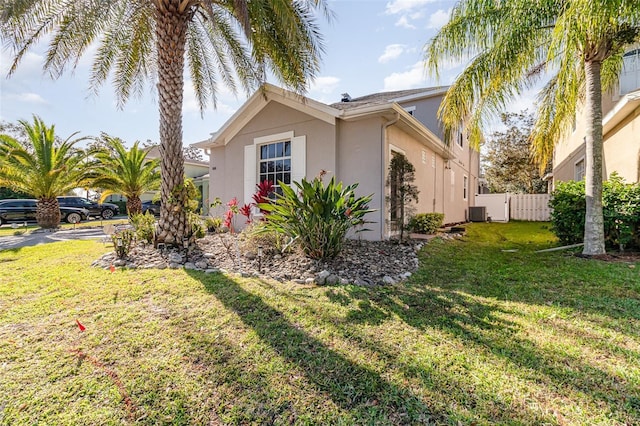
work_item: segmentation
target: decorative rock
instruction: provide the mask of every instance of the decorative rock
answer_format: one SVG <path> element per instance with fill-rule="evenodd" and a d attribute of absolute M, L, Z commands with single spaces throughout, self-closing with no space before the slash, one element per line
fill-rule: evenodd
<path fill-rule="evenodd" d="M 334 285 L 338 283 L 340 279 L 337 275 L 333 274 L 331 274 L 325 278 L 324 284 L 330 285 Z"/>
<path fill-rule="evenodd" d="M 188 262 L 184 264 L 184 268 L 188 270 L 193 270 L 197 269 L 196 265 L 195 264 L 191 262 Z"/>
<path fill-rule="evenodd" d="M 245 258 L 249 260 L 253 260 L 257 257 L 255 253 L 251 252 L 247 252 L 245 255 Z"/>
<path fill-rule="evenodd" d="M 387 285 L 391 285 L 396 283 L 396 281 L 391 277 L 387 275 L 386 275 L 382 278 L 382 282 Z"/>
<path fill-rule="evenodd" d="M 384 283 L 384 276 L 396 282 L 409 278 L 419 265 L 417 250 L 423 247 L 424 241 L 415 244 L 397 244 L 387 241 L 360 241 L 346 240 L 343 251 L 337 258 L 320 261 L 307 258 L 298 251 L 287 252 L 285 256 L 280 254 L 263 256 L 260 263 L 260 276 L 281 281 L 291 281 L 301 284 L 352 284 L 366 286 L 373 286 Z M 174 268 L 190 268 L 204 270 L 207 274 L 222 272 L 230 275 L 243 271 L 251 277 L 258 273 L 258 261 L 240 247 L 237 242 L 238 234 L 216 234 L 195 240 L 190 247 L 187 263 L 184 258 L 184 251 L 173 249 L 158 250 L 151 245 L 137 245 L 132 248 L 126 260 L 121 266 L 143 269 L 153 268 L 162 269 L 169 267 Z M 113 252 L 109 252 L 93 263 L 96 267 L 107 268 L 118 260 Z"/>
<path fill-rule="evenodd" d="M 321 272 L 316 275 L 315 280 L 316 284 L 321 285 L 325 284 L 327 277 L 328 277 L 332 274 L 330 272 L 326 270 L 322 270 Z"/>
<path fill-rule="evenodd" d="M 127 264 L 126 260 L 122 259 L 118 259 L 113 262 L 113 266 L 118 267 L 122 267 L 126 265 Z"/>

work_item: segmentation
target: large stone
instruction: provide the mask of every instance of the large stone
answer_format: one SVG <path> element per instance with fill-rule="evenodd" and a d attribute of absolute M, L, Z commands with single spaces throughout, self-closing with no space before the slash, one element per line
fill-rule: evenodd
<path fill-rule="evenodd" d="M 333 285 L 337 284 L 340 280 L 340 277 L 334 274 L 329 274 L 331 275 L 327 276 L 324 282 L 324 284 L 329 285 Z"/>
<path fill-rule="evenodd" d="M 181 254 L 174 252 L 170 253 L 169 253 L 167 257 L 167 261 L 171 264 L 172 263 L 183 263 L 183 257 Z"/>
<path fill-rule="evenodd" d="M 327 277 L 328 277 L 332 274 L 330 272 L 326 270 L 323 270 L 317 274 L 315 278 L 315 280 L 316 284 L 320 285 L 324 285 L 326 281 Z"/>

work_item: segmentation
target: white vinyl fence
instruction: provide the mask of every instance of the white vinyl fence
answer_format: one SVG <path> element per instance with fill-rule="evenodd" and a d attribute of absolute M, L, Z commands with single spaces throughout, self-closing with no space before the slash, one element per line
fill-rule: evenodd
<path fill-rule="evenodd" d="M 549 221 L 551 210 L 548 205 L 550 197 L 550 194 L 517 194 L 503 193 L 501 194 L 477 194 L 475 197 L 475 206 L 482 206 L 486 207 L 486 212 L 491 221 L 506 222 L 510 220 L 537 221 Z"/>
<path fill-rule="evenodd" d="M 511 194 L 510 209 L 510 216 L 512 220 L 535 221 L 549 221 L 550 219 L 551 210 L 548 205 L 550 198 L 550 194 Z"/>

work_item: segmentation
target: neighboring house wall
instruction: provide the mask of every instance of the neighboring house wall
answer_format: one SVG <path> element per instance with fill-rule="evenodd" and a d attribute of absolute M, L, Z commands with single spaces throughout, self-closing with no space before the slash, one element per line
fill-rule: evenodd
<path fill-rule="evenodd" d="M 620 78 L 619 88 L 604 94 L 602 98 L 603 118 L 603 178 L 607 179 L 613 172 L 617 172 L 628 182 L 638 182 L 640 177 L 640 119 L 638 118 L 640 102 L 640 50 L 636 49 L 626 53 L 623 59 L 624 65 Z M 555 147 L 553 162 L 553 183 L 560 181 L 580 180 L 586 162 L 585 153 L 586 119 L 584 108 L 580 108 L 576 113 L 575 126 L 568 130 Z"/>

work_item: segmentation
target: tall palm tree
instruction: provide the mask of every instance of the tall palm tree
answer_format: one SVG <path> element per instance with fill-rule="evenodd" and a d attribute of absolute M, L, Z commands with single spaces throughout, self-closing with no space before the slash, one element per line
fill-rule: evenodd
<path fill-rule="evenodd" d="M 111 194 L 118 193 L 127 197 L 127 211 L 129 215 L 140 213 L 142 208 L 140 197 L 144 192 L 159 189 L 161 180 L 158 170 L 159 159 L 146 159 L 148 151 L 139 147 L 139 143 L 135 142 L 132 148 L 128 151 L 120 139 L 103 134 L 102 138 L 107 147 L 94 153 L 95 160 L 99 165 L 95 170 L 95 175 L 91 183 L 93 187 L 104 189 L 101 197 L 101 201 Z"/>
<path fill-rule="evenodd" d="M 318 11 L 330 16 L 324 0 L 89 0 L 71 2 L 64 0 L 4 0 L 0 6 L 1 37 L 14 48 L 15 58 L 11 71 L 15 70 L 21 59 L 36 42 L 48 37 L 49 48 L 44 66 L 54 77 L 61 75 L 69 65 L 75 67 L 83 53 L 92 45 L 97 45 L 90 82 L 96 90 L 111 76 L 120 104 L 142 92 L 145 80 L 151 80 L 157 87 L 160 119 L 161 189 L 162 206 L 158 240 L 175 245 L 191 232 L 186 219 L 186 193 L 178 189 L 183 185 L 182 114 L 185 58 L 189 67 L 191 81 L 202 111 L 210 100 L 215 107 L 219 83 L 235 91 L 239 85 L 247 92 L 257 88 L 269 72 L 287 86 L 301 93 L 306 89 L 307 81 L 317 73 L 323 45 L 316 19 Z"/>
<path fill-rule="evenodd" d="M 75 144 L 86 138 L 72 139 L 77 133 L 62 141 L 56 141 L 54 125 L 48 127 L 39 117 L 33 116 L 33 124 L 23 120 L 18 121 L 26 133 L 27 141 L 20 142 L 7 134 L 0 135 L 0 186 L 5 186 L 17 191 L 29 194 L 38 199 L 36 214 L 36 220 L 41 228 L 56 228 L 60 222 L 60 215 L 59 204 L 56 197 L 63 195 L 85 183 L 89 177 L 89 169 L 85 154 L 83 150 L 75 148 Z"/>
<path fill-rule="evenodd" d="M 551 72 L 551 79 L 541 93 L 536 121 L 531 139 L 535 157 L 540 164 L 546 164 L 552 154 L 554 145 L 573 120 L 578 106 L 584 104 L 588 124 L 586 138 L 586 174 L 587 202 L 583 252 L 586 256 L 605 253 L 602 208 L 602 92 L 613 88 L 617 82 L 625 46 L 639 38 L 640 8 L 637 1 L 615 0 L 600 2 L 589 0 L 506 0 L 498 2 L 479 0 L 460 0 L 452 11 L 450 20 L 425 47 L 427 66 L 438 74 L 438 63 L 446 60 L 471 61 L 449 89 L 439 110 L 447 141 L 465 125 L 471 141 L 479 145 L 483 128 L 496 113 L 500 112 L 511 98 L 538 81 L 543 71 Z"/>

